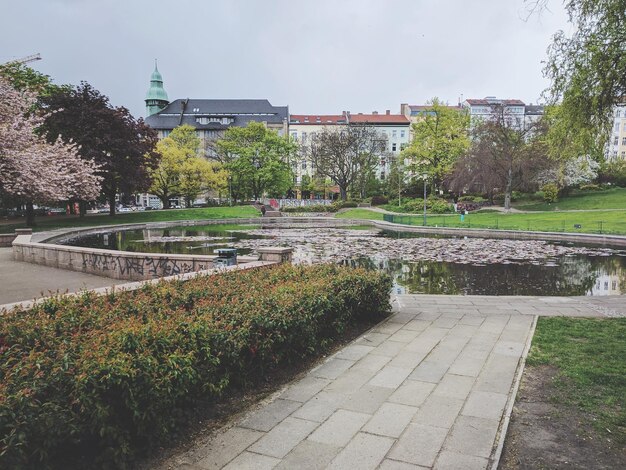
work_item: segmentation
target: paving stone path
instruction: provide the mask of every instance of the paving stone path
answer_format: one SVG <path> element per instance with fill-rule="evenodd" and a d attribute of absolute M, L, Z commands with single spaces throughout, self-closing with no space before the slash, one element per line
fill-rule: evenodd
<path fill-rule="evenodd" d="M 249 413 L 242 419 L 199 444 L 191 451 L 168 460 L 162 468 L 196 469 L 422 469 L 489 469 L 497 460 L 499 437 L 507 410 L 511 403 L 522 356 L 530 341 L 536 315 L 601 316 L 623 315 L 626 310 L 626 300 L 622 297 L 603 299 L 548 297 L 505 297 L 401 295 L 396 297 L 393 315 Z"/>

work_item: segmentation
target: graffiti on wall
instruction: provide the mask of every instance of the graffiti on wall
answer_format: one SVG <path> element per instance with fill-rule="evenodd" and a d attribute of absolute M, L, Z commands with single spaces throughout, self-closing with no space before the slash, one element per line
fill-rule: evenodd
<path fill-rule="evenodd" d="M 115 273 L 117 277 L 129 279 L 144 279 L 190 273 L 196 270 L 202 270 L 211 268 L 210 261 L 197 264 L 195 270 L 193 261 L 187 260 L 179 260 L 174 258 L 164 257 L 151 257 L 147 256 L 142 258 L 119 255 L 95 253 L 81 253 L 82 257 L 82 267 L 84 271 L 91 272 L 100 272 L 105 275 Z"/>

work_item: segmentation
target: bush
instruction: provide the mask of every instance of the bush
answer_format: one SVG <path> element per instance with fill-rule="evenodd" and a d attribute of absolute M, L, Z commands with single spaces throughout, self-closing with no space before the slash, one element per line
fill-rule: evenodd
<path fill-rule="evenodd" d="M 338 210 L 346 208 L 354 208 L 358 207 L 358 203 L 354 200 L 344 201 L 339 200 L 334 202 L 331 205 L 335 207 L 337 211 Z"/>
<path fill-rule="evenodd" d="M 467 195 L 466 196 L 462 196 L 458 198 L 458 202 L 473 202 L 477 203 L 484 202 L 487 200 L 481 196 L 477 196 Z"/>
<path fill-rule="evenodd" d="M 282 207 L 280 210 L 287 213 L 304 213 L 327 212 L 335 212 L 338 210 L 334 204 L 315 204 L 317 205 L 299 206 L 294 206 Z"/>
<path fill-rule="evenodd" d="M 585 184 L 587 185 L 583 185 L 578 188 L 582 191 L 600 191 L 604 189 L 600 186 L 596 184 Z"/>
<path fill-rule="evenodd" d="M 93 293 L 49 299 L 29 310 L 14 310 L 4 315 L 0 330 L 0 468 L 126 467 L 138 450 L 162 441 L 174 431 L 195 403 L 214 400 L 233 385 L 254 382 L 269 368 L 322 351 L 329 341 L 342 333 L 349 321 L 380 318 L 389 312 L 390 278 L 381 273 L 332 265 L 300 266 L 283 265 L 247 271 L 197 277 L 188 281 L 162 281 L 131 292 L 123 291 L 100 296 Z"/>
<path fill-rule="evenodd" d="M 380 195 L 376 196 L 372 196 L 370 201 L 373 206 L 383 205 L 384 204 L 388 204 L 389 202 L 388 198 L 384 196 Z"/>
<path fill-rule="evenodd" d="M 549 183 L 542 186 L 543 198 L 546 203 L 552 203 L 557 202 L 558 198 L 559 190 L 557 185 L 553 183 Z"/>

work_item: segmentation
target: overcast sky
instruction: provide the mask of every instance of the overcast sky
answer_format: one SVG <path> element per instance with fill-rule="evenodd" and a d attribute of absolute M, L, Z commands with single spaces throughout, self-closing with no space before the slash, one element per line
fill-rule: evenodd
<path fill-rule="evenodd" d="M 490 95 L 536 103 L 547 83 L 540 70 L 553 34 L 560 29 L 570 29 L 560 0 L 550 0 L 550 10 L 527 20 L 522 0 L 180 0 L 4 0 L 0 17 L 0 63 L 39 52 L 44 59 L 29 65 L 53 78 L 56 83 L 78 84 L 83 79 L 110 97 L 113 104 L 127 106 L 136 117 L 145 115 L 144 98 L 156 57 L 169 98 L 268 98 L 273 105 L 289 105 L 291 114 L 310 114 L 383 111 L 399 112 L 400 103 L 421 104 L 435 95 L 455 105 L 459 98 L 480 98 Z"/>

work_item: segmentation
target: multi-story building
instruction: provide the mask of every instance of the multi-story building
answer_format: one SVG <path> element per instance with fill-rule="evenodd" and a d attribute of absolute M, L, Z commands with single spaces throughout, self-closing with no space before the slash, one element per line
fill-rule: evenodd
<path fill-rule="evenodd" d="M 626 104 L 622 104 L 615 107 L 612 131 L 610 135 L 605 154 L 607 160 L 626 159 Z"/>
<path fill-rule="evenodd" d="M 383 114 L 375 111 L 370 114 L 357 113 L 355 114 L 345 111 L 341 114 L 335 115 L 290 115 L 289 130 L 290 136 L 302 146 L 306 145 L 314 136 L 324 128 L 328 126 L 355 124 L 366 124 L 372 127 L 383 136 L 386 141 L 386 148 L 379 157 L 379 164 L 376 171 L 377 177 L 384 179 L 389 171 L 391 159 L 397 156 L 410 141 L 410 120 L 402 114 L 393 114 L 388 110 Z M 303 153 L 301 160 L 296 163 L 295 171 L 296 183 L 299 184 L 304 173 L 312 177 L 314 169 Z"/>
<path fill-rule="evenodd" d="M 410 142 L 411 121 L 403 114 L 391 114 L 388 109 L 385 114 L 381 114 L 374 112 L 371 114 L 352 114 L 348 113 L 349 122 L 354 123 L 371 125 L 380 133 L 384 136 L 387 141 L 385 152 L 380 156 L 379 163 L 377 170 L 377 175 L 380 179 L 384 179 L 389 173 L 391 166 L 391 162 L 399 158 L 400 153 Z"/>
<path fill-rule="evenodd" d="M 291 138 L 303 148 L 307 145 L 314 136 L 323 129 L 328 126 L 346 125 L 348 121 L 345 114 L 335 115 L 295 115 L 291 114 L 289 121 L 289 133 Z M 299 158 L 292 161 L 295 181 L 295 185 L 300 185 L 302 181 L 302 176 L 307 175 L 311 177 L 314 173 L 314 169 L 311 163 L 306 157 L 306 152 L 301 152 Z"/>
<path fill-rule="evenodd" d="M 410 105 L 405 103 L 401 103 L 400 113 L 406 116 L 409 120 L 411 125 L 410 128 L 410 140 L 414 139 L 413 138 L 413 124 L 415 124 L 428 115 L 434 115 L 434 111 L 432 105 Z M 446 108 L 457 111 L 462 111 L 463 109 L 460 104 L 456 106 L 445 105 Z"/>
<path fill-rule="evenodd" d="M 274 130 L 280 135 L 287 135 L 288 131 L 289 112 L 287 106 L 273 106 L 265 99 L 179 99 L 169 102 L 167 94 L 164 89 L 162 77 L 155 64 L 155 69 L 151 76 L 150 86 L 145 98 L 146 108 L 146 124 L 156 130 L 160 139 L 167 137 L 174 128 L 186 124 L 195 128 L 208 158 L 214 154 L 210 143 L 222 137 L 227 129 L 234 127 L 245 127 L 250 122 L 261 122 L 268 128 Z M 139 204 L 157 206 L 158 200 L 153 196 L 146 194 L 137 199 Z M 178 200 L 173 202 L 178 205 Z"/>
<path fill-rule="evenodd" d="M 289 114 L 288 106 L 273 106 L 265 99 L 179 99 L 169 102 L 163 86 L 162 77 L 155 65 L 155 69 L 151 77 L 151 84 L 146 96 L 146 123 L 158 132 L 159 138 L 167 137 L 174 128 L 186 124 L 196 128 L 197 134 L 205 145 L 209 142 L 221 138 L 226 130 L 231 127 L 244 127 L 250 122 L 262 122 L 267 128 L 275 130 L 279 135 L 287 135 Z"/>

